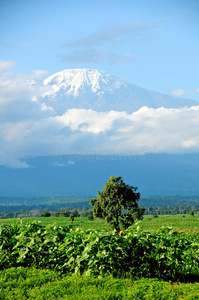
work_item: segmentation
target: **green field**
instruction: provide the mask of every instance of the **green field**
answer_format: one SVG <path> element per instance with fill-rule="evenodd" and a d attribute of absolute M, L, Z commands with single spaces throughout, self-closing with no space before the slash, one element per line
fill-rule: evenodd
<path fill-rule="evenodd" d="M 176 231 L 181 232 L 186 234 L 187 235 L 194 235 L 194 234 L 198 235 L 199 233 L 199 214 L 194 216 L 188 215 L 177 215 L 159 215 L 156 219 L 152 216 L 145 216 L 143 222 L 139 223 L 142 230 L 146 230 L 152 232 L 156 231 L 157 230 L 162 226 L 171 226 L 175 232 Z"/>
<path fill-rule="evenodd" d="M 26 254 L 21 255 L 21 266 L 12 268 L 11 262 L 15 254 L 9 253 L 9 245 L 10 241 L 14 241 L 14 234 L 11 234 L 7 243 L 3 241 L 4 245 L 8 245 L 7 252 L 2 252 L 5 257 L 1 259 L 8 263 L 5 267 L 1 267 L 0 276 L 0 299 L 99 299 L 166 299 L 199 299 L 199 286 L 198 277 L 190 283 L 187 277 L 182 280 L 170 280 L 158 278 L 148 278 L 144 275 L 139 277 L 128 275 L 118 277 L 116 273 L 114 274 L 97 275 L 98 269 L 96 269 L 95 274 L 85 273 L 75 275 L 65 269 L 48 266 L 51 256 L 55 257 L 53 253 L 53 247 L 58 247 L 58 239 L 53 240 L 53 229 L 56 237 L 56 228 L 48 225 L 66 226 L 70 225 L 71 231 L 71 240 L 74 246 L 69 255 L 73 255 L 80 242 L 90 239 L 92 244 L 93 236 L 104 240 L 95 249 L 99 249 L 98 254 L 109 247 L 115 261 L 123 261 L 121 248 L 123 244 L 123 238 L 112 236 L 111 228 L 102 220 L 96 220 L 90 221 L 86 218 L 76 218 L 72 224 L 70 218 L 54 217 L 47 218 L 35 218 L 47 229 L 47 233 L 50 238 L 40 246 L 41 240 L 38 235 L 42 233 L 42 227 L 38 227 L 29 242 L 28 237 L 30 233 L 29 227 L 25 227 L 27 235 L 17 239 L 24 242 L 23 247 L 30 245 L 29 254 L 27 262 L 31 260 L 32 255 L 36 257 L 37 253 L 33 254 L 36 248 L 39 252 L 41 247 L 47 247 L 46 267 L 42 267 L 43 261 L 40 267 L 31 263 L 29 267 L 23 266 L 23 260 Z M 196 239 L 199 233 L 199 215 L 192 216 L 188 215 L 184 217 L 180 215 L 168 215 L 155 218 L 152 216 L 145 216 L 143 221 L 139 222 L 139 230 L 137 240 L 141 239 L 146 243 L 151 237 L 143 234 L 143 231 L 150 231 L 154 238 L 157 231 L 163 226 L 172 226 L 171 233 L 159 233 L 157 241 L 161 246 L 162 255 L 166 255 L 162 262 L 166 261 L 170 264 L 169 259 L 173 259 L 176 254 L 175 247 L 180 251 L 183 246 L 190 240 L 190 249 L 186 245 L 185 261 L 190 254 L 187 267 L 191 269 L 195 262 L 195 271 L 198 267 L 197 262 L 191 259 L 195 256 L 198 260 L 198 239 Z M 18 220 L 4 220 L 0 220 L 0 225 L 7 224 L 9 228 L 17 229 Z M 101 258 L 101 263 L 106 270 L 106 261 L 109 266 L 113 258 L 107 256 L 107 260 Z M 80 271 L 82 265 L 85 269 L 90 258 L 85 256 L 84 260 L 80 265 Z M 31 218 L 22 220 L 22 224 L 28 224 L 36 219 Z M 171 264 L 169 268 L 176 270 L 175 265 L 180 263 L 180 260 Z M 138 255 L 138 260 L 143 258 L 139 254 L 142 249 L 134 248 Z M 143 269 L 147 270 L 146 261 L 142 259 Z M 174 230 L 183 233 L 180 235 L 171 234 Z M 136 237 L 136 232 L 129 235 L 131 239 Z M 170 247 L 164 252 L 168 242 L 171 243 Z M 195 247 L 193 251 L 191 249 L 192 245 Z M 64 246 L 67 251 L 69 246 Z M 6 267 L 10 262 L 10 268 Z M 138 268 L 139 273 L 143 270 Z M 75 231 L 76 227 L 80 229 Z M 185 236 L 186 242 L 183 241 Z M 98 229 L 95 233 L 94 229 Z M 147 248 L 143 251 L 148 251 Z M 32 240 L 36 238 L 35 242 Z"/>
<path fill-rule="evenodd" d="M 193 215 L 195 216 L 185 215 L 184 217 L 181 215 L 159 215 L 156 219 L 152 216 L 144 216 L 143 220 L 140 222 L 140 226 L 141 230 L 153 232 L 158 230 L 162 226 L 172 226 L 174 231 L 182 232 L 189 235 L 199 234 L 199 214 Z M 22 219 L 23 224 L 31 222 L 35 220 L 39 221 L 42 225 L 55 224 L 59 226 L 66 226 L 70 225 L 74 228 L 78 227 L 83 230 L 91 229 L 91 228 L 95 229 L 100 230 L 110 231 L 111 229 L 109 224 L 105 223 L 105 221 L 100 219 L 90 221 L 86 218 L 82 217 L 76 217 L 72 224 L 70 217 L 52 217 L 44 218 L 38 217 L 36 218 L 26 218 Z M 12 224 L 16 220 L 12 219 L 0 219 L 0 224 Z"/>
<path fill-rule="evenodd" d="M 93 228 L 95 229 L 108 231 L 110 229 L 110 225 L 105 223 L 104 221 L 100 219 L 94 220 L 89 221 L 86 217 L 77 217 L 75 218 L 73 223 L 72 223 L 70 218 L 68 217 L 38 217 L 36 218 L 23 218 L 21 223 L 26 224 L 32 222 L 35 220 L 39 221 L 43 225 L 47 226 L 45 225 L 51 224 L 51 225 L 55 224 L 58 226 L 67 226 L 69 225 L 73 227 L 71 228 L 76 228 L 78 227 L 83 230 L 85 230 Z M 17 220 L 13 219 L 0 219 L 0 225 L 3 224 L 11 224 L 15 222 Z"/>

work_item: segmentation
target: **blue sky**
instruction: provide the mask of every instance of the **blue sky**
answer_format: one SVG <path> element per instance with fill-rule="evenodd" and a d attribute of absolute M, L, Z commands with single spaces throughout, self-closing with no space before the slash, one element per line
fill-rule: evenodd
<path fill-rule="evenodd" d="M 109 111 L 103 113 L 91 110 L 79 109 L 69 109 L 59 116 L 55 115 L 52 111 L 44 109 L 41 103 L 32 100 L 42 98 L 46 91 L 41 79 L 64 69 L 83 68 L 90 68 L 105 71 L 115 76 L 144 88 L 167 94 L 193 99 L 199 101 L 199 82 L 198 78 L 199 66 L 199 28 L 198 24 L 199 6 L 199 0 L 102 0 L 98 1 L 82 0 L 47 0 L 0 0 L 0 165 L 15 168 L 25 168 L 29 167 L 24 159 L 28 157 L 76 152 L 109 154 L 116 153 L 121 155 L 165 152 L 170 153 L 194 153 L 199 152 L 199 105 L 190 108 L 184 107 L 178 109 L 154 108 L 143 107 L 132 114 Z"/>
<path fill-rule="evenodd" d="M 199 100 L 199 84 L 198 80 L 199 60 L 198 18 L 199 4 L 198 0 L 150 0 L 97 1 L 37 0 L 33 1 L 27 0 L 0 0 L 0 60 L 14 63 L 13 72 L 28 74 L 35 70 L 44 70 L 51 74 L 66 68 L 93 68 L 106 71 L 114 75 L 145 88 L 168 94 L 175 93 L 184 97 Z"/>

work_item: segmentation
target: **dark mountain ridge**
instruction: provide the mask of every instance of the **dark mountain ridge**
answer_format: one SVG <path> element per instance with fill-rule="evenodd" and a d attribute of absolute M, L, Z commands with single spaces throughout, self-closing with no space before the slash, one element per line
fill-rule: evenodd
<path fill-rule="evenodd" d="M 142 196 L 152 195 L 166 195 L 199 196 L 199 154 L 147 154 L 140 156 L 116 156 L 100 155 L 98 156 L 70 155 L 70 164 L 67 156 L 59 156 L 55 158 L 47 157 L 42 157 L 27 159 L 27 163 L 32 167 L 24 169 L 12 169 L 4 167 L 0 167 L 0 174 L 1 178 L 0 185 L 1 196 L 18 197 L 66 196 L 77 197 L 96 197 L 96 190 L 102 190 L 105 183 L 111 175 L 123 177 L 126 183 L 137 187 Z"/>

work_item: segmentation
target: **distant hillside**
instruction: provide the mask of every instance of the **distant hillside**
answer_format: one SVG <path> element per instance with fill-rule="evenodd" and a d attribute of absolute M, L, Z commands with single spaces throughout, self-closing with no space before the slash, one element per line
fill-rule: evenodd
<path fill-rule="evenodd" d="M 111 175 L 123 177 L 125 182 L 129 184 L 137 187 L 142 196 L 167 195 L 173 196 L 177 195 L 186 196 L 199 196 L 199 154 L 185 154 L 181 155 L 161 154 L 148 154 L 140 156 L 122 156 L 83 156 L 79 155 L 61 156 L 55 158 L 47 157 L 42 157 L 26 160 L 32 167 L 24 169 L 12 169 L 4 167 L 0 167 L 0 188 L 1 196 L 18 197 L 53 197 L 63 196 L 92 198 L 96 196 L 98 190 L 102 190 L 105 183 Z"/>

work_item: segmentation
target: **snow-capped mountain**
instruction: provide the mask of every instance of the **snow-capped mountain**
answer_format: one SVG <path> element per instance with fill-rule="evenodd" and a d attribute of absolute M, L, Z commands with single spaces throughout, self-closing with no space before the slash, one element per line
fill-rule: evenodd
<path fill-rule="evenodd" d="M 57 94 L 61 92 L 67 95 L 71 95 L 76 97 L 81 95 L 87 93 L 91 92 L 97 95 L 101 95 L 107 90 L 111 91 L 112 89 L 117 87 L 116 81 L 120 82 L 115 78 L 109 74 L 105 72 L 99 72 L 98 70 L 88 69 L 67 69 L 60 72 L 55 73 L 44 80 L 44 84 L 45 86 L 49 84 L 52 86 L 52 90 L 48 94 L 49 96 L 56 97 Z"/>
<path fill-rule="evenodd" d="M 193 100 L 178 98 L 148 90 L 124 81 L 109 74 L 103 71 L 99 71 L 94 69 L 67 69 L 56 73 L 46 78 L 43 83 L 45 87 L 49 87 L 43 97 L 43 102 L 46 108 L 53 109 L 56 113 L 61 114 L 70 108 L 77 108 L 92 109 L 98 111 L 107 111 L 111 110 L 133 112 L 144 106 L 156 108 L 160 107 L 171 108 L 177 108 L 185 106 L 191 106 L 198 105 L 198 102 Z"/>

